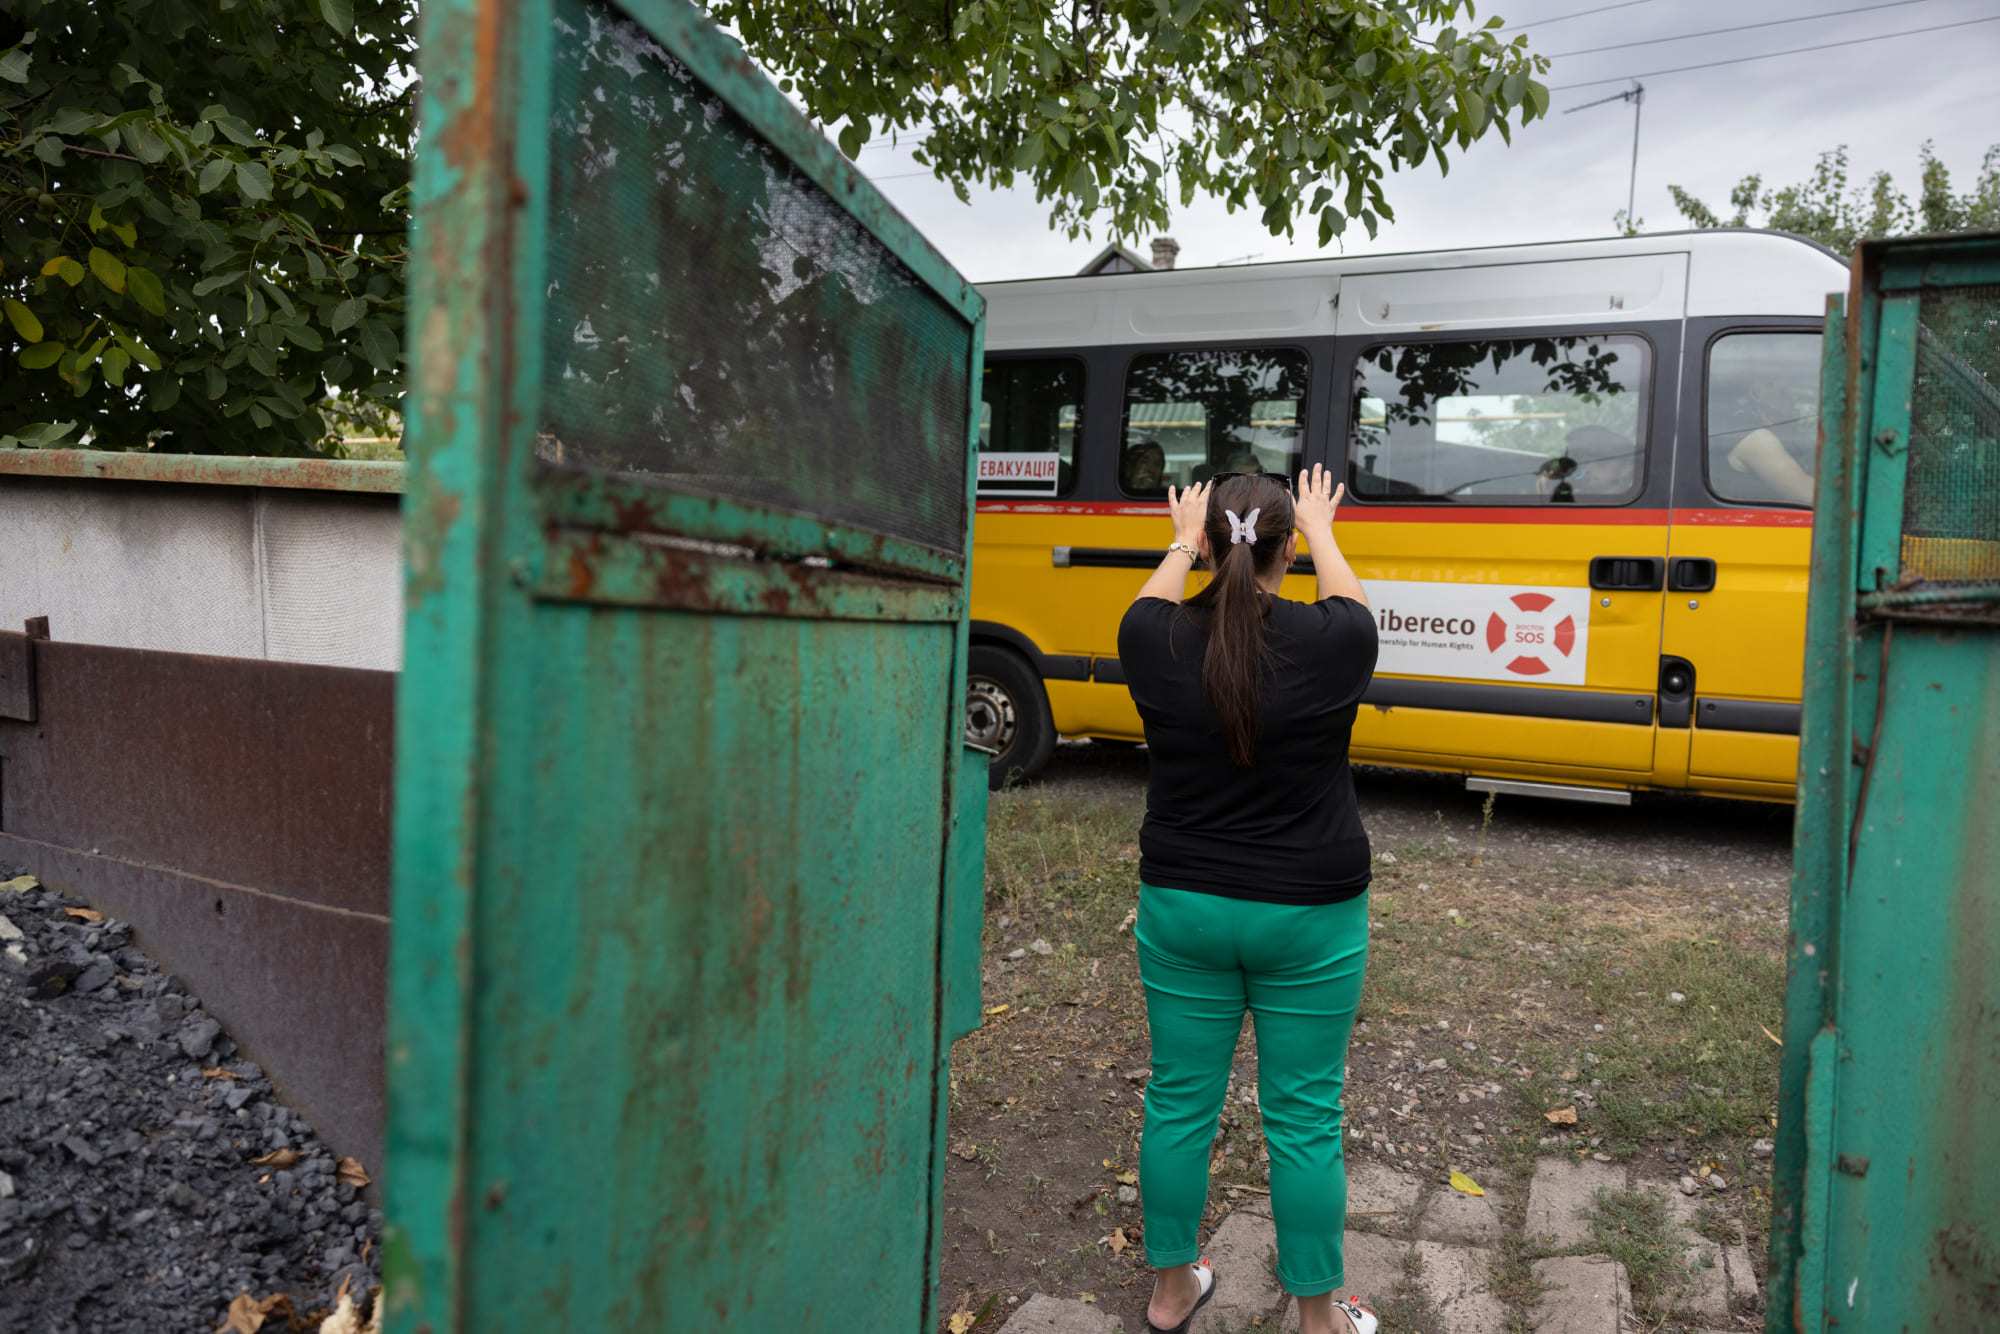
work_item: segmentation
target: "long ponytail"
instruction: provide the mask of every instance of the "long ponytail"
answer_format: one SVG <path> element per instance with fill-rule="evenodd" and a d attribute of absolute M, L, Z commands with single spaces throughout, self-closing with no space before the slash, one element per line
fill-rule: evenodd
<path fill-rule="evenodd" d="M 1252 767 L 1260 728 L 1262 678 L 1271 650 L 1268 640 L 1269 598 L 1257 581 L 1277 564 L 1294 526 L 1291 496 L 1276 480 L 1264 475 L 1241 475 L 1223 480 L 1211 493 L 1205 527 L 1215 569 L 1210 583 L 1185 604 L 1207 612 L 1207 640 L 1202 673 L 1205 700 L 1218 719 L 1225 751 L 1237 767 Z"/>

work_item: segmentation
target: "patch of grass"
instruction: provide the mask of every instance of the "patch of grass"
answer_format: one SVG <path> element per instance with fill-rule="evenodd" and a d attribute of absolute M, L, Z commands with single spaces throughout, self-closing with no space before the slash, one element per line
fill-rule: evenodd
<path fill-rule="evenodd" d="M 1373 1308 L 1380 1319 L 1382 1334 L 1451 1334 L 1440 1311 L 1421 1285 L 1423 1270 L 1421 1259 L 1413 1249 L 1405 1256 L 1402 1280 L 1392 1292 L 1384 1295 Z"/>
<path fill-rule="evenodd" d="M 1636 1312 L 1649 1328 L 1657 1328 L 1694 1294 L 1694 1267 L 1687 1257 L 1663 1196 L 1654 1190 L 1600 1191 L 1588 1219 L 1592 1238 L 1578 1253 L 1606 1254 L 1626 1267 Z"/>
<path fill-rule="evenodd" d="M 1580 1054 L 1545 1050 L 1542 1061 L 1572 1093 L 1580 1087 L 1602 1108 L 1598 1121 L 1609 1138 L 1628 1148 L 1636 1141 L 1687 1134 L 1703 1138 L 1765 1134 L 1776 1084 L 1779 1049 L 1761 1030 L 1776 1025 L 1782 1005 L 1782 961 L 1721 940 L 1682 939 L 1580 950 L 1549 967 L 1559 985 L 1584 994 L 1605 1031 L 1589 1035 Z M 1542 1096 L 1561 1096 L 1564 1090 L 1541 1085 Z"/>
<path fill-rule="evenodd" d="M 1000 913 L 1056 931 L 1086 955 L 1103 953 L 1115 943 L 1119 925 L 1138 902 L 1137 815 L 1117 805 L 1074 798 L 1044 798 L 1027 789 L 997 793 L 989 802 L 987 855 L 988 889 Z"/>

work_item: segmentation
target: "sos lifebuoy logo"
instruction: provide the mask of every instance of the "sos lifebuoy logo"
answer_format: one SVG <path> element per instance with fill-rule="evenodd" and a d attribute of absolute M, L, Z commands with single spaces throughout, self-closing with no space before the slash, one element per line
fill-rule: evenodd
<path fill-rule="evenodd" d="M 1548 684 L 1583 685 L 1587 672 L 1590 589 L 1567 587 L 1533 587 L 1409 581 L 1364 581 L 1377 620 L 1379 645 L 1378 672 Z"/>

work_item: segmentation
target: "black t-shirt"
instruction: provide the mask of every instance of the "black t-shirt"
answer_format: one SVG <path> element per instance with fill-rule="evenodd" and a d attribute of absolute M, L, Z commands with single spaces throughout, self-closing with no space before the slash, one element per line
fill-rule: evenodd
<path fill-rule="evenodd" d="M 1118 634 L 1119 659 L 1145 728 L 1151 763 L 1147 812 L 1141 834 L 1141 878 L 1148 885 L 1291 905 L 1339 902 L 1362 893 L 1370 881 L 1370 849 L 1360 821 L 1349 765 L 1350 734 L 1360 700 L 1372 676 L 1378 652 L 1376 624 L 1367 608 L 1349 598 L 1335 597 L 1308 604 L 1273 597 L 1268 630 L 1271 645 L 1260 704 L 1259 733 L 1252 768 L 1239 768 L 1227 757 L 1217 720 L 1203 696 L 1202 667 L 1206 646 L 1206 614 L 1162 599 L 1141 598 L 1126 612 Z"/>

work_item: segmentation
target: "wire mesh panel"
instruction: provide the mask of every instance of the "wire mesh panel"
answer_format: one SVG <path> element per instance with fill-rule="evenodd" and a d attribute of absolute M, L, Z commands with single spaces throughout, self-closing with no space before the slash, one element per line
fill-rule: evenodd
<path fill-rule="evenodd" d="M 2000 583 L 2000 284 L 1926 289 L 1921 300 L 1905 492 L 1901 565 L 1904 579 L 1946 584 Z"/>
<path fill-rule="evenodd" d="M 551 465 L 601 471 L 786 509 L 956 552 L 963 544 L 969 326 L 868 231 L 637 25 L 588 0 L 556 0 L 549 132 L 550 199 L 543 422 L 537 453 Z"/>

